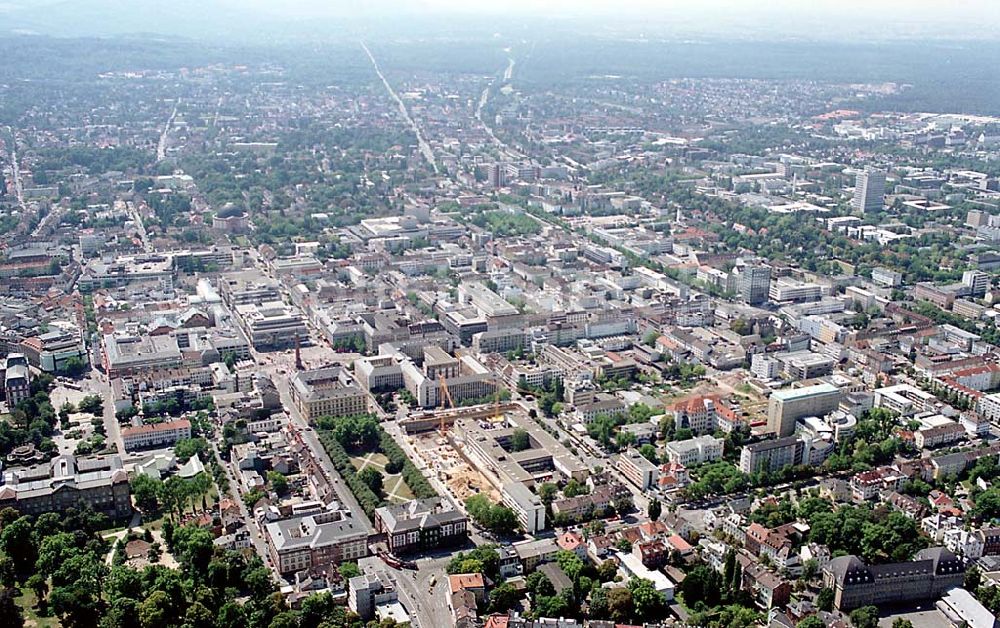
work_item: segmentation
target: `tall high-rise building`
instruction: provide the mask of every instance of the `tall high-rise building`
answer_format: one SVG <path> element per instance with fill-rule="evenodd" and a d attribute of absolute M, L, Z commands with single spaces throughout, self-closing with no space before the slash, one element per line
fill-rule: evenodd
<path fill-rule="evenodd" d="M 869 166 L 857 175 L 855 190 L 852 206 L 858 212 L 864 213 L 879 211 L 883 208 L 883 199 L 885 192 L 886 172 Z"/>
<path fill-rule="evenodd" d="M 780 437 L 786 437 L 794 434 L 797 419 L 809 416 L 823 417 L 837 408 L 841 398 L 841 390 L 832 385 L 825 383 L 801 388 L 775 391 L 770 395 L 768 411 L 768 431 L 776 434 Z"/>
<path fill-rule="evenodd" d="M 496 189 L 506 186 L 507 174 L 504 165 L 500 163 L 493 163 L 488 166 L 488 180 L 489 184 L 492 188 Z"/>
<path fill-rule="evenodd" d="M 740 269 L 737 280 L 737 291 L 741 299 L 747 304 L 756 305 L 764 303 L 768 300 L 771 276 L 771 269 L 767 266 L 747 266 Z"/>
<path fill-rule="evenodd" d="M 990 277 L 987 273 L 977 270 L 971 270 L 963 272 L 962 283 L 970 289 L 970 295 L 974 297 L 983 297 L 989 289 L 990 285 Z"/>

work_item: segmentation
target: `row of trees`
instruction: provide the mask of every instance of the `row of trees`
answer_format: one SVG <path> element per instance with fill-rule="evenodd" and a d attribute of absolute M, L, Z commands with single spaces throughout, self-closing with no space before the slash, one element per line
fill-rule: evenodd
<path fill-rule="evenodd" d="M 142 474 L 135 475 L 130 481 L 133 497 L 138 508 L 151 520 L 165 513 L 174 518 L 180 519 L 187 508 L 196 509 L 200 504 L 202 511 L 207 511 L 207 497 L 214 483 L 207 472 L 202 472 L 190 478 L 182 478 L 175 475 L 170 477 L 165 481 Z"/>

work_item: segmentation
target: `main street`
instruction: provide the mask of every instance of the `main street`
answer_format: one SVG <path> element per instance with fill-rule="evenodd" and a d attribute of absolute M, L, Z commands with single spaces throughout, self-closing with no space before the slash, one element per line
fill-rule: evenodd
<path fill-rule="evenodd" d="M 392 87 L 382 72 L 374 56 L 365 43 L 362 40 L 361 45 L 373 65 L 374 69 L 390 96 L 396 103 L 403 118 L 413 131 L 417 139 L 419 150 L 431 166 L 436 174 L 440 172 L 432 149 L 430 145 L 424 138 L 420 128 L 410 115 L 404 103 Z"/>
<path fill-rule="evenodd" d="M 507 153 L 512 159 L 525 159 L 524 155 L 498 138 L 492 128 L 483 118 L 483 110 L 488 102 L 491 90 L 496 80 L 492 79 L 483 90 L 476 107 L 474 115 L 477 121 L 481 124 L 491 141 L 499 147 L 502 151 Z M 511 80 L 515 63 L 513 57 L 508 58 L 508 65 L 503 73 L 502 83 L 505 84 Z"/>
<path fill-rule="evenodd" d="M 156 155 L 156 161 L 159 162 L 164 160 L 166 156 L 168 138 L 170 129 L 177 114 L 178 106 L 180 103 L 180 99 L 178 99 L 174 106 L 172 111 L 162 130 L 158 141 Z"/>
<path fill-rule="evenodd" d="M 11 140 L 10 152 L 11 172 L 15 195 L 19 209 L 23 212 L 27 211 L 23 190 L 23 181 L 20 170 L 19 161 L 16 148 L 17 141 L 12 127 L 8 126 L 7 129 L 10 135 Z"/>
<path fill-rule="evenodd" d="M 133 201 L 124 201 L 126 210 L 133 222 L 138 233 L 144 251 L 148 253 L 152 251 L 152 247 L 146 230 L 142 216 L 137 207 Z"/>

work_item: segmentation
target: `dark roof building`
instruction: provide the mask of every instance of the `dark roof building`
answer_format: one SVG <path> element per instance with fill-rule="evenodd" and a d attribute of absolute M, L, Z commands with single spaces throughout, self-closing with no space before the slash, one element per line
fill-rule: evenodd
<path fill-rule="evenodd" d="M 45 512 L 62 512 L 69 508 L 80 508 L 89 507 L 114 519 L 124 518 L 132 514 L 128 476 L 119 455 L 79 459 L 69 454 L 54 458 L 50 463 L 12 469 L 4 474 L 3 485 L 0 489 L 0 508 L 10 506 L 25 514 L 35 515 Z"/>
<path fill-rule="evenodd" d="M 839 610 L 849 610 L 868 605 L 878 605 L 938 598 L 949 589 L 962 586 L 965 572 L 964 564 L 954 553 L 942 547 L 933 547 L 919 551 L 911 561 L 878 565 L 868 565 L 857 556 L 845 556 L 833 559 L 823 570 L 824 586 L 833 589 L 835 594 L 834 603 Z"/>
<path fill-rule="evenodd" d="M 406 503 L 381 507 L 375 510 L 375 527 L 377 532 L 385 535 L 389 551 L 395 554 L 403 554 L 457 544 L 464 541 L 468 533 L 468 518 L 441 498 L 436 497 L 420 500 L 412 500 Z"/>

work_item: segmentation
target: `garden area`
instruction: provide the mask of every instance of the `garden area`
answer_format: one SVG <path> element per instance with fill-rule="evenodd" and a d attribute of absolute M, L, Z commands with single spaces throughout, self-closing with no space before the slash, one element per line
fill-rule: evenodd
<path fill-rule="evenodd" d="M 389 504 L 432 497 L 438 495 L 426 479 L 392 438 L 371 414 L 343 417 L 322 417 L 316 423 L 319 439 L 334 465 L 367 515 L 371 519 L 376 508 Z"/>
<path fill-rule="evenodd" d="M 382 489 L 389 503 L 401 503 L 414 499 L 413 492 L 406 483 L 401 473 L 390 473 L 385 469 L 390 466 L 390 460 L 383 453 L 369 453 L 351 457 L 351 461 L 358 473 L 373 477 L 367 470 L 376 469 L 382 477 Z"/>

